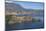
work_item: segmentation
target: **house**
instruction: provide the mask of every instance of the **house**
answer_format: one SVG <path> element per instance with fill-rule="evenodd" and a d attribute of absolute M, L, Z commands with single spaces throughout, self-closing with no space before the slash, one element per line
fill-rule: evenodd
<path fill-rule="evenodd" d="M 12 19 L 9 21 L 9 25 L 11 23 L 21 23 L 27 21 L 32 21 L 32 17 L 31 14 L 27 14 L 26 12 L 23 14 L 19 13 L 19 14 L 15 12 L 8 12 L 10 13 L 6 13 L 6 15 L 12 15 Z"/>

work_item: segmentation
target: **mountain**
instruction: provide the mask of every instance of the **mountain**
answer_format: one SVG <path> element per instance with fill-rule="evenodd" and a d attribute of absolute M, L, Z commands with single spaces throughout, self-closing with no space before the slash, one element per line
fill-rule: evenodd
<path fill-rule="evenodd" d="M 5 11 L 6 13 L 9 12 L 7 13 L 12 12 L 20 12 L 21 13 L 22 11 L 22 14 L 26 13 L 27 14 L 31 14 L 31 12 L 34 14 L 38 14 L 42 13 L 43 15 L 43 10 L 35 9 L 26 9 L 24 8 L 20 5 L 15 3 L 11 3 L 5 2 Z"/>
<path fill-rule="evenodd" d="M 15 12 L 24 14 L 27 13 L 25 14 L 29 14 L 33 11 L 30 9 L 31 10 L 23 8 L 21 5 L 14 3 L 9 3 L 5 2 L 5 11 L 6 13 L 9 12 L 7 13 L 11 12 Z"/>
<path fill-rule="evenodd" d="M 5 3 L 5 10 L 11 12 L 19 11 L 20 9 L 20 11 L 24 9 L 20 6 L 20 5 L 12 3 Z"/>

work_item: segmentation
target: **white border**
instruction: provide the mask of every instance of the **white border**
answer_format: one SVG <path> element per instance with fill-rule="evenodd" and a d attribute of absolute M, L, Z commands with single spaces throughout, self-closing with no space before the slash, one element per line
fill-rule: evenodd
<path fill-rule="evenodd" d="M 0 31 L 5 31 L 5 11 L 4 8 L 5 10 L 4 6 L 5 8 L 4 4 L 4 0 L 0 0 Z"/>
<path fill-rule="evenodd" d="M 0 0 L 0 31 L 5 31 L 5 4 L 4 1 L 6 0 Z M 46 27 L 45 28 L 45 29 L 35 29 L 23 30 L 19 30 L 20 31 L 45 31 L 46 30 Z M 35 0 L 19 0 L 21 1 L 27 1 L 38 2 L 39 1 L 40 2 L 40 1 L 43 2 L 42 0 L 39 0 L 41 1 L 38 0 L 33 1 Z M 44 20 L 45 26 L 46 26 L 46 14 L 43 14 L 45 15 L 44 16 L 45 20 L 44 18 L 45 22 Z M 45 8 L 46 4 L 44 6 L 45 11 L 44 9 L 44 13 L 45 13 L 46 13 L 46 6 Z M 46 0 L 44 0 L 44 1 L 46 3 L 46 1 Z M 17 1 L 18 1 L 18 0 L 17 0 Z M 18 31 L 18 30 L 17 30 L 17 31 Z"/>

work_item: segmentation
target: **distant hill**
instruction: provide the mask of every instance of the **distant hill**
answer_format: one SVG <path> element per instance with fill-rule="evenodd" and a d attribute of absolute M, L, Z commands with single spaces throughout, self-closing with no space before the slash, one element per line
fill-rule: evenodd
<path fill-rule="evenodd" d="M 31 12 L 35 14 L 39 14 L 42 13 L 43 15 L 43 10 L 35 9 L 26 9 L 24 8 L 20 5 L 15 3 L 11 3 L 5 2 L 5 10 L 6 14 L 8 12 L 18 12 L 16 11 L 21 12 L 25 13 L 24 12 L 28 13 L 26 12 L 30 13 Z"/>
<path fill-rule="evenodd" d="M 5 6 L 5 11 L 6 13 L 9 12 L 7 13 L 12 12 L 19 12 L 22 13 L 20 12 L 27 13 L 31 13 L 32 10 L 26 9 L 21 6 L 21 5 L 14 3 L 7 3 L 6 1 Z"/>
<path fill-rule="evenodd" d="M 12 3 L 5 3 L 5 10 L 11 12 L 20 11 L 18 10 L 23 10 L 23 9 L 20 5 Z"/>

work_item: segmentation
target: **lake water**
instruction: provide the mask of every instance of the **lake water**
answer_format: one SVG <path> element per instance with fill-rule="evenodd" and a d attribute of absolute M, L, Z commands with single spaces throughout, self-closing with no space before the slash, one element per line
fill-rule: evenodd
<path fill-rule="evenodd" d="M 7 28 L 5 29 L 10 30 L 18 30 L 29 29 L 37 29 L 44 28 L 44 23 L 42 22 L 38 22 L 32 23 L 28 22 L 30 23 L 25 23 L 17 24 L 7 25 Z"/>
<path fill-rule="evenodd" d="M 40 19 L 40 22 L 30 23 L 31 22 L 27 23 L 15 24 L 11 25 L 11 24 L 6 26 L 6 30 L 18 30 L 29 29 L 37 29 L 44 28 L 43 16 L 34 16 L 31 18 Z"/>

